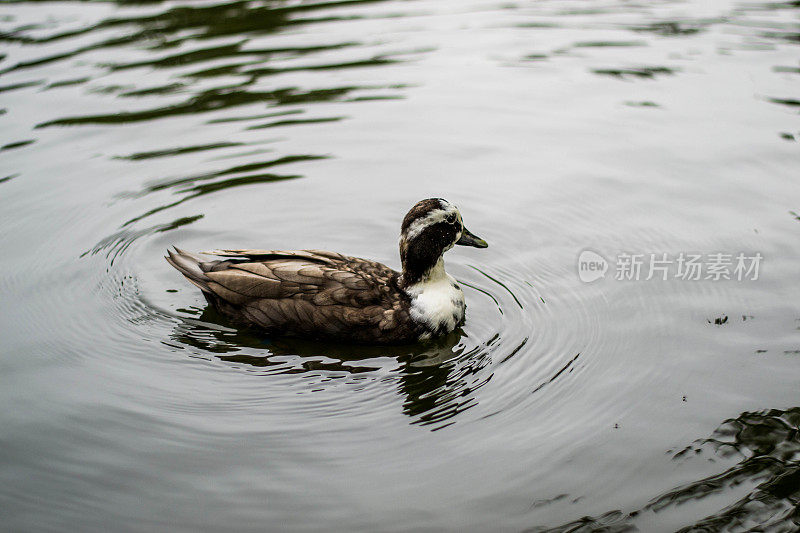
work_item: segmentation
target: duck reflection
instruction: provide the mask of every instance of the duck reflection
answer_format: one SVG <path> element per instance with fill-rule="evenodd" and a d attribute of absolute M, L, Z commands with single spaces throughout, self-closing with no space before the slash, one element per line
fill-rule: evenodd
<path fill-rule="evenodd" d="M 476 405 L 475 391 L 489 379 L 476 383 L 473 376 L 488 364 L 488 356 L 482 346 L 469 349 L 463 341 L 465 337 L 461 329 L 427 343 L 401 346 L 366 346 L 329 343 L 293 338 L 266 338 L 256 330 L 245 328 L 235 329 L 219 325 L 230 323 L 212 307 L 208 306 L 201 309 L 183 309 L 179 311 L 198 315 L 197 319 L 182 318 L 172 332 L 170 344 L 180 348 L 192 347 L 218 360 L 236 364 L 243 368 L 268 375 L 284 374 L 324 373 L 334 380 L 337 376 L 345 379 L 357 374 L 367 376 L 371 373 L 377 379 L 385 379 L 388 370 L 403 397 L 403 412 L 413 419 L 412 424 L 430 425 L 434 431 L 452 424 L 456 415 Z"/>

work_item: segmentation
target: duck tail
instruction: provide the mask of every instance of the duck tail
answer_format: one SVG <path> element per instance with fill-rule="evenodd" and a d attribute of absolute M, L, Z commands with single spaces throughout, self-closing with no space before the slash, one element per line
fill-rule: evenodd
<path fill-rule="evenodd" d="M 203 259 L 196 255 L 174 247 L 174 252 L 168 249 L 168 254 L 165 258 L 167 262 L 184 275 L 188 280 L 199 288 L 205 293 L 213 293 L 207 283 L 211 281 L 205 274 L 201 266 Z"/>

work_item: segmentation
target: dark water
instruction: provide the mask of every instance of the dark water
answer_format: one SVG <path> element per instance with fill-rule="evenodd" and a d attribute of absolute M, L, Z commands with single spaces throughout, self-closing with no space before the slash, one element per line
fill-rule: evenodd
<path fill-rule="evenodd" d="M 551 1 L 122 1 L 112 2 L 4 2 L 0 7 L 0 303 L 0 511 L 4 531 L 265 531 L 508 531 L 746 530 L 795 531 L 800 527 L 800 214 L 800 7 L 797 2 L 567 0 Z M 490 242 L 490 249 L 450 251 L 447 269 L 464 284 L 469 308 L 464 330 L 431 345 L 402 348 L 357 348 L 268 339 L 235 328 L 205 308 L 204 300 L 161 257 L 170 244 L 197 251 L 217 247 L 322 248 L 378 259 L 396 267 L 399 220 L 416 199 L 439 195 L 459 204 L 469 227 Z M 760 253 L 763 257 L 758 280 L 615 280 L 613 266 L 604 280 L 584 284 L 578 277 L 577 255 L 588 247 L 610 260 L 620 253 Z"/>

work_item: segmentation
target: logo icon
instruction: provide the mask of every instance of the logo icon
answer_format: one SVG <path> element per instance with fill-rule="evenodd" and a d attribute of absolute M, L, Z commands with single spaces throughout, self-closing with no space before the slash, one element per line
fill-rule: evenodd
<path fill-rule="evenodd" d="M 578 274 L 581 281 L 585 283 L 590 283 L 595 281 L 604 277 L 608 269 L 608 262 L 603 256 L 591 250 L 584 250 L 579 254 L 578 261 Z"/>

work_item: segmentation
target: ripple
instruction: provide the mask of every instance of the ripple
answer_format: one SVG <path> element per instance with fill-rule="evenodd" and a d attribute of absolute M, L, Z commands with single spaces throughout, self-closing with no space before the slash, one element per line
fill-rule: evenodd
<path fill-rule="evenodd" d="M 107 114 L 69 117 L 52 120 L 38 124 L 35 128 L 45 128 L 54 126 L 97 125 L 119 125 L 164 118 L 176 115 L 190 115 L 257 103 L 269 103 L 273 105 L 294 105 L 302 103 L 334 101 L 366 87 L 344 86 L 332 88 L 303 91 L 292 88 L 283 88 L 271 91 L 249 91 L 235 88 L 213 89 L 202 92 L 181 103 L 139 111 L 119 111 Z"/>
<path fill-rule="evenodd" d="M 704 460 L 714 461 L 713 456 L 724 460 L 739 459 L 738 463 L 720 473 L 706 477 L 665 492 L 640 509 L 629 513 L 615 510 L 596 517 L 587 517 L 553 528 L 534 528 L 529 531 L 564 532 L 582 530 L 635 531 L 637 524 L 656 513 L 662 513 L 680 506 L 728 492 L 739 486 L 749 487 L 746 495 L 716 512 L 678 530 L 682 533 L 693 531 L 723 531 L 754 528 L 780 532 L 796 531 L 799 524 L 796 506 L 800 493 L 800 407 L 784 410 L 774 409 L 743 413 L 736 418 L 725 421 L 710 437 L 674 453 L 674 459 L 690 462 Z M 704 458 L 709 452 L 712 457 Z"/>
<path fill-rule="evenodd" d="M 232 142 L 219 142 L 209 144 L 163 149 L 155 151 L 137 153 L 126 156 L 115 156 L 119 159 L 125 159 L 134 161 L 179 155 L 211 150 L 222 148 L 226 148 L 245 145 L 244 143 Z"/>
<path fill-rule="evenodd" d="M 0 151 L 4 151 L 14 149 L 21 148 L 32 144 L 37 141 L 34 139 L 26 139 L 28 140 L 23 140 L 10 143 L 0 146 Z"/>
<path fill-rule="evenodd" d="M 109 266 L 113 266 L 114 261 L 119 255 L 124 253 L 137 239 L 148 236 L 172 230 L 192 223 L 202 218 L 202 214 L 189 217 L 183 217 L 166 224 L 160 224 L 137 230 L 124 229 L 105 238 L 96 244 L 93 248 L 81 255 L 94 254 L 105 252 L 105 256 L 109 259 Z"/>
<path fill-rule="evenodd" d="M 641 32 L 652 33 L 660 36 L 675 37 L 683 37 L 697 34 L 706 30 L 708 26 L 722 20 L 704 21 L 695 21 L 691 20 L 685 21 L 672 20 L 670 21 L 661 21 L 638 26 L 631 26 L 630 29 L 637 32 Z"/>
<path fill-rule="evenodd" d="M 592 72 L 596 74 L 609 76 L 622 79 L 629 78 L 652 79 L 659 75 L 672 75 L 676 73 L 676 69 L 660 66 L 629 68 L 615 68 L 593 69 Z"/>

